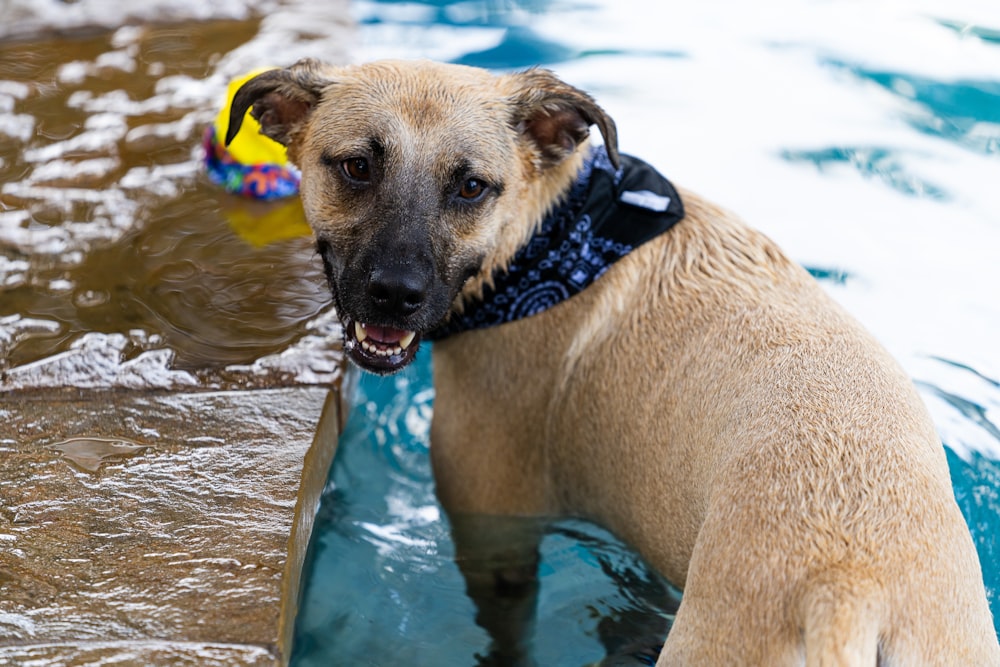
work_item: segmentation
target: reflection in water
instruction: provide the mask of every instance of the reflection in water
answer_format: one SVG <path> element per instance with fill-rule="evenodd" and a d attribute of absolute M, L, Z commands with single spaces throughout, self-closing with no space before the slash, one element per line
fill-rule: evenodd
<path fill-rule="evenodd" d="M 219 195 L 202 186 L 181 199 L 172 199 L 152 212 L 148 223 L 113 243 L 91 250 L 76 267 L 61 273 L 64 283 L 41 290 L 29 283 L 7 291 L 5 303 L 32 319 L 59 322 L 59 331 L 48 336 L 36 335 L 7 353 L 11 367 L 63 351 L 84 332 L 146 332 L 138 347 L 165 345 L 175 351 L 177 368 L 219 367 L 234 363 L 243 363 L 285 348 L 300 332 L 298 326 L 316 315 L 329 300 L 313 252 L 298 202 L 263 205 L 236 201 L 223 211 L 218 204 Z"/>
<path fill-rule="evenodd" d="M 317 518 L 296 634 L 292 664 L 296 667 L 328 667 L 332 665 L 386 665 L 405 655 L 417 664 L 464 667 L 477 663 L 474 655 L 485 653 L 490 641 L 475 621 L 475 613 L 456 563 L 449 523 L 435 497 L 429 457 L 429 430 L 434 395 L 429 350 L 423 350 L 412 365 L 394 377 L 361 376 L 355 401 Z M 606 532 L 584 521 L 563 521 L 551 526 L 541 544 L 540 591 L 532 650 L 539 665 L 581 665 L 608 657 L 608 665 L 650 665 L 676 609 L 680 597 L 629 549 Z"/>
<path fill-rule="evenodd" d="M 259 25 L 250 21 L 155 28 L 124 28 L 111 35 L 41 44 L 15 43 L 0 46 L 6 81 L 0 81 L 0 132 L 13 140 L 0 143 L 0 350 L 0 389 L 39 386 L 225 386 L 287 381 L 331 381 L 321 369 L 335 366 L 316 338 L 333 347 L 340 337 L 324 313 L 330 300 L 298 199 L 267 204 L 242 200 L 209 184 L 200 167 L 200 138 L 215 115 L 225 80 L 207 79 L 209 64 L 251 38 Z M 314 362 L 289 361 L 288 350 L 302 343 L 319 356 Z"/>

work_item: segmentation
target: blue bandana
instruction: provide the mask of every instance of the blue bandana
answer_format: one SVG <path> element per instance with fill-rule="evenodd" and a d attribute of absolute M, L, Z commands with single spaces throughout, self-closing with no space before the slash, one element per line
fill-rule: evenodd
<path fill-rule="evenodd" d="M 463 331 L 494 326 L 538 314 L 582 291 L 600 277 L 615 262 L 643 243 L 667 231 L 685 216 L 681 199 L 669 181 L 646 163 L 626 155 L 621 155 L 621 167 L 616 170 L 603 147 L 595 147 L 586 159 L 577 179 L 563 201 L 544 219 L 539 229 L 516 254 L 508 267 L 494 274 L 493 288 L 486 287 L 481 301 L 467 303 L 463 314 L 452 313 L 449 319 L 425 336 L 432 341 Z"/>

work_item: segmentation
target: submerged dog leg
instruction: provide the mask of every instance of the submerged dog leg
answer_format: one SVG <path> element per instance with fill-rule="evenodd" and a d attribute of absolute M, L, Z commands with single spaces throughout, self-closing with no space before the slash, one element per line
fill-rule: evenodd
<path fill-rule="evenodd" d="M 466 581 L 467 593 L 477 607 L 476 622 L 490 634 L 491 643 L 487 653 L 477 655 L 480 667 L 528 667 L 535 664 L 531 656 L 531 646 L 537 607 L 539 547 L 546 523 L 536 518 L 472 515 L 451 516 L 452 533 L 456 547 L 456 561 Z"/>

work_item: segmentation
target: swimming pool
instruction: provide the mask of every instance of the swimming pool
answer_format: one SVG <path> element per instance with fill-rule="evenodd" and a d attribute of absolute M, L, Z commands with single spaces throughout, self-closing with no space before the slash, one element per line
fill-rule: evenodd
<path fill-rule="evenodd" d="M 441 0 L 434 2 L 357 2 L 354 9 L 361 26 L 359 61 L 383 57 L 423 57 L 503 69 L 542 64 L 594 95 L 618 122 L 622 150 L 647 158 L 670 178 L 729 207 L 774 238 L 887 346 L 914 378 L 946 444 L 956 494 L 977 543 L 995 617 L 1000 617 L 1000 358 L 996 341 L 1000 322 L 1000 47 L 1000 6 L 972 1 L 831 3 L 814 0 L 778 0 L 762 6 L 729 0 L 701 3 Z M 385 665 L 396 661 L 439 666 L 474 664 L 487 645 L 455 564 L 446 521 L 434 497 L 426 448 L 434 395 L 429 376 L 433 355 L 424 349 L 416 364 L 399 377 L 362 377 L 318 517 L 296 637 L 295 665 Z M 539 608 L 534 653 L 538 665 L 582 665 L 616 653 L 615 664 L 651 664 L 630 642 L 664 631 L 679 598 L 631 552 L 598 528 L 577 522 L 557 524 L 543 543 Z"/>

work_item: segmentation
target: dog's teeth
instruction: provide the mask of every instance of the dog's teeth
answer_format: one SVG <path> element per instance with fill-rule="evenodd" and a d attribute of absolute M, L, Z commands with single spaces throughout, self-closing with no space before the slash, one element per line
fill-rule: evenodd
<path fill-rule="evenodd" d="M 401 339 L 396 346 L 388 347 L 369 338 L 367 331 L 367 326 L 358 322 L 354 322 L 354 329 L 356 341 L 350 341 L 351 345 L 355 345 L 360 344 L 361 348 L 367 352 L 374 355 L 387 358 L 394 355 L 398 356 L 402 354 L 413 341 L 416 335 L 415 332 L 410 332 Z"/>

